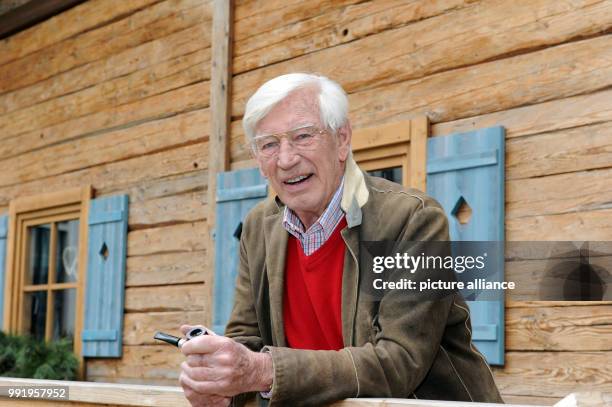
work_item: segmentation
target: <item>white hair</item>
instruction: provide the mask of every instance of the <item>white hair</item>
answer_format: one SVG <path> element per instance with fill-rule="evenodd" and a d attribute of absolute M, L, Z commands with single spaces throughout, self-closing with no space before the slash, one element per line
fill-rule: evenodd
<path fill-rule="evenodd" d="M 313 87 L 318 90 L 318 104 L 321 123 L 328 129 L 335 132 L 346 123 L 348 112 L 348 98 L 342 87 L 337 83 L 322 75 L 303 73 L 290 73 L 273 78 L 262 85 L 249 99 L 246 104 L 243 120 L 243 126 L 248 143 L 253 139 L 257 125 L 276 105 L 296 90 L 304 88 Z"/>

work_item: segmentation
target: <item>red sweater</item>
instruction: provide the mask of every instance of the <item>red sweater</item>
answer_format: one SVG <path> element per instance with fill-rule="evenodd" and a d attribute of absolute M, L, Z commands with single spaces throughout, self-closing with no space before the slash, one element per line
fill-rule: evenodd
<path fill-rule="evenodd" d="M 317 250 L 309 256 L 305 255 L 298 240 L 291 235 L 288 240 L 285 273 L 285 281 L 283 307 L 284 328 L 288 346 L 297 349 L 328 350 L 338 350 L 343 348 L 341 309 L 342 289 L 342 279 L 345 249 L 345 245 L 340 232 L 346 225 L 346 220 L 343 218 L 325 243 Z"/>

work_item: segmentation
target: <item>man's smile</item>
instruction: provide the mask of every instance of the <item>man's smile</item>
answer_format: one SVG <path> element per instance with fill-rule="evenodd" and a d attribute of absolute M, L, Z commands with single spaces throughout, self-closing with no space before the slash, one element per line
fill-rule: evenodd
<path fill-rule="evenodd" d="M 310 174 L 305 174 L 296 176 L 283 181 L 284 184 L 289 185 L 293 185 L 300 184 L 304 182 L 309 179 L 314 174 L 312 173 L 308 173 Z"/>

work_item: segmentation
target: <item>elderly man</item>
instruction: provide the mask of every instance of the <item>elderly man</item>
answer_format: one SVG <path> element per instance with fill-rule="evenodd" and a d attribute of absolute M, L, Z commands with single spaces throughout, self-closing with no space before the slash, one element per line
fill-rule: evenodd
<path fill-rule="evenodd" d="M 209 335 L 191 340 L 181 348 L 187 359 L 182 365 L 180 383 L 192 405 L 228 405 L 233 401 L 238 405 L 251 392 L 270 399 L 271 405 L 318 405 L 350 397 L 385 397 L 502 402 L 487 363 L 471 342 L 470 317 L 466 304 L 458 294 L 415 302 L 410 296 L 367 300 L 360 289 L 359 241 L 416 241 L 449 240 L 447 221 L 443 211 L 435 201 L 416 190 L 409 190 L 383 179 L 369 176 L 360 170 L 351 155 L 351 127 L 347 117 L 348 101 L 345 93 L 338 84 L 322 76 L 307 74 L 289 74 L 272 79 L 259 88 L 247 103 L 243 122 L 246 134 L 262 174 L 268 179 L 277 196 L 259 204 L 246 217 L 240 244 L 240 261 L 234 308 L 224 336 Z"/>

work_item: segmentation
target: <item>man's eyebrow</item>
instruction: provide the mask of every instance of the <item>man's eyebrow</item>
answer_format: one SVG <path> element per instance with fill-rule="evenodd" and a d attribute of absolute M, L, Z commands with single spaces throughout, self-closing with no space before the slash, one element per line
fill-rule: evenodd
<path fill-rule="evenodd" d="M 270 133 L 258 133 L 254 136 L 256 137 L 264 137 L 271 136 L 288 132 L 302 129 L 315 126 L 315 123 L 306 122 L 298 125 L 297 126 L 285 131 L 286 132 Z"/>

